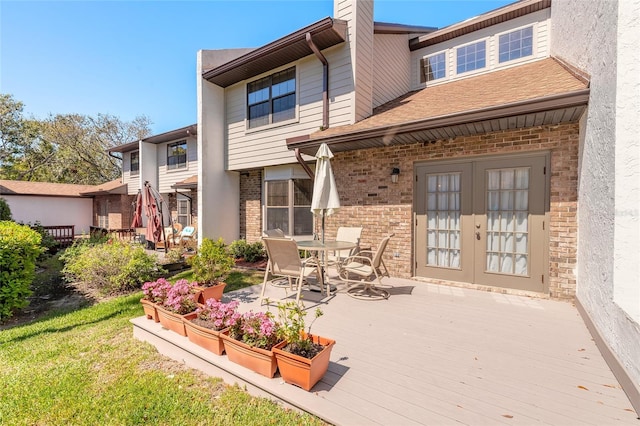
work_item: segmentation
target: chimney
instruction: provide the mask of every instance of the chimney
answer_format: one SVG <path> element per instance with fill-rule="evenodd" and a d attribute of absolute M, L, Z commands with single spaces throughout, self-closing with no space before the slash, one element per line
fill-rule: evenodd
<path fill-rule="evenodd" d="M 374 8 L 373 0 L 334 0 L 334 18 L 347 21 L 348 25 L 347 43 L 351 58 L 353 84 L 352 115 L 354 123 L 368 117 L 372 114 L 373 106 L 373 39 L 374 35 L 373 12 Z"/>

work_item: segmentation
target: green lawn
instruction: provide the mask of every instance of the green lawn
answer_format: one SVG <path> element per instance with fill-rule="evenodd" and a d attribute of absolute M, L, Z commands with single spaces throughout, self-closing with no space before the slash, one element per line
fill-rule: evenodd
<path fill-rule="evenodd" d="M 224 292 L 234 291 L 242 288 L 258 284 L 262 284 L 264 277 L 264 271 L 258 271 L 233 269 L 225 280 L 226 284 Z M 180 279 L 186 279 L 189 281 L 193 281 L 193 273 L 191 269 L 188 269 L 167 279 L 173 283 Z"/>
<path fill-rule="evenodd" d="M 239 388 L 226 386 L 219 379 L 211 378 L 160 355 L 152 346 L 134 339 L 129 319 L 143 314 L 139 300 L 143 294 L 138 293 L 110 300 L 66 314 L 52 314 L 34 323 L 0 331 L 0 425 L 135 425 L 139 424 L 180 425 L 322 425 L 321 421 L 309 415 L 301 415 L 284 409 L 265 399 L 253 398 Z"/>

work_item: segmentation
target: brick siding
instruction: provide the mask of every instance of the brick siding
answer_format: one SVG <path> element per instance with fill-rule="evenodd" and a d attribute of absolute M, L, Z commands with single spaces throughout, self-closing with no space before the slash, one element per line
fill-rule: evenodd
<path fill-rule="evenodd" d="M 545 150 L 551 152 L 549 250 L 548 259 L 549 297 L 570 300 L 575 296 L 576 279 L 574 269 L 576 265 L 577 229 L 578 128 L 576 124 L 544 126 L 429 142 L 335 153 L 332 163 L 342 207 L 339 212 L 326 218 L 326 235 L 330 238 L 335 237 L 338 226 L 364 226 L 360 245 L 374 249 L 384 235 L 392 232 L 396 235 L 389 242 L 384 260 L 392 276 L 411 278 L 414 240 L 412 222 L 413 212 L 414 164 L 425 160 L 465 158 L 482 155 L 494 155 Z M 251 241 L 261 238 L 261 176 L 259 171 L 251 171 L 241 177 L 241 234 Z M 393 166 L 401 169 L 398 184 L 391 183 L 390 174 Z"/>

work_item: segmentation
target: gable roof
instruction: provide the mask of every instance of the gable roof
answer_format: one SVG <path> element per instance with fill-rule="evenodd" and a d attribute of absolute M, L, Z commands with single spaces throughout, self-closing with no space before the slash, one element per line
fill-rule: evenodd
<path fill-rule="evenodd" d="M 67 184 L 43 182 L 4 180 L 0 180 L 0 195 L 21 195 L 44 196 L 71 197 L 83 197 L 82 193 L 90 190 L 96 186 L 90 185 L 85 185 Z"/>
<path fill-rule="evenodd" d="M 306 154 L 313 155 L 322 142 L 328 143 L 334 152 L 379 146 L 435 140 L 465 135 L 546 124 L 576 121 L 585 109 L 589 94 L 588 83 L 576 76 L 552 57 L 527 64 L 428 87 L 405 95 L 376 108 L 371 116 L 352 125 L 334 127 L 305 136 L 287 139 L 288 149 L 297 149 Z"/>

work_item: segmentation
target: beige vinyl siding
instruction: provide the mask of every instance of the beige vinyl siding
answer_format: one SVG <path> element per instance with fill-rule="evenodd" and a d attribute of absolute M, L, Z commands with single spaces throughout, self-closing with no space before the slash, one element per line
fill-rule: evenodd
<path fill-rule="evenodd" d="M 353 31 L 356 30 L 355 63 L 355 120 L 356 122 L 368 117 L 372 114 L 373 84 L 374 79 L 373 74 L 373 68 L 374 64 L 373 57 L 374 42 L 373 21 L 373 2 L 362 2 L 355 4 L 356 10 L 356 19 L 354 25 L 349 25 L 349 33 L 350 40 L 354 40 L 354 36 Z"/>
<path fill-rule="evenodd" d="M 376 34 L 374 40 L 373 108 L 390 101 L 410 91 L 410 65 L 411 57 L 408 45 L 408 39 L 407 35 L 398 35 Z"/>
<path fill-rule="evenodd" d="M 447 69 L 445 78 L 430 82 L 431 85 L 445 83 L 452 80 L 472 76 L 522 64 L 549 57 L 549 40 L 550 10 L 549 8 L 505 22 L 444 42 L 411 52 L 411 68 L 410 72 L 411 78 L 411 90 L 416 90 L 425 87 L 425 83 L 420 83 L 420 59 L 441 52 L 446 52 Z M 500 34 L 525 27 L 533 25 L 533 54 L 525 58 L 502 63 L 498 59 L 498 38 Z M 480 70 L 464 73 L 460 75 L 456 75 L 456 49 L 461 46 L 473 43 L 482 40 L 486 40 L 486 48 L 487 54 L 486 67 Z"/>
<path fill-rule="evenodd" d="M 180 141 L 185 139 L 180 139 L 167 143 L 159 144 L 157 152 L 158 178 L 158 192 L 163 193 L 174 192 L 171 186 L 192 176 L 198 174 L 197 151 L 197 139 L 192 137 L 186 139 L 187 143 L 187 167 L 173 170 L 167 170 L 167 146 L 172 143 Z"/>
<path fill-rule="evenodd" d="M 225 104 L 226 126 L 228 141 L 228 170 L 238 170 L 297 162 L 294 153 L 286 148 L 286 138 L 311 134 L 319 130 L 322 125 L 322 63 L 312 55 L 298 61 L 270 71 L 255 78 L 238 83 L 225 90 Z M 296 66 L 296 96 L 297 102 L 296 119 L 291 122 L 247 130 L 246 119 L 246 87 L 247 83 L 291 66 Z M 331 127 L 350 124 L 350 96 L 353 86 L 350 68 L 349 54 L 343 43 L 322 52 L 329 63 L 329 121 Z"/>
<path fill-rule="evenodd" d="M 139 174 L 132 175 L 130 170 L 131 160 L 131 152 L 124 152 L 123 155 L 123 184 L 127 184 L 127 192 L 129 195 L 133 195 L 137 194 L 139 186 Z"/>

